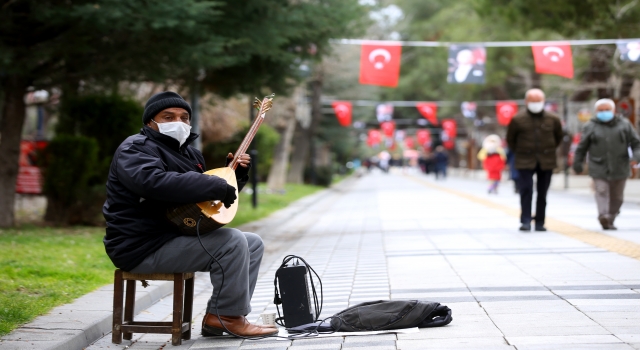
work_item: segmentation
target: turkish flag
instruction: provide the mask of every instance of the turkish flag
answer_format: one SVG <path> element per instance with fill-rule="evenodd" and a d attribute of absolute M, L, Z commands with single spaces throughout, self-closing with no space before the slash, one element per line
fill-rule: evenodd
<path fill-rule="evenodd" d="M 367 44 L 361 46 L 360 72 L 360 76 L 359 80 L 360 84 L 374 85 L 390 87 L 396 87 L 398 83 L 400 69 L 401 51 L 401 47 L 399 44 L 393 45 Z"/>
<path fill-rule="evenodd" d="M 381 141 L 381 135 L 379 130 L 369 130 L 368 134 L 367 143 L 370 147 L 371 147 L 380 143 Z"/>
<path fill-rule="evenodd" d="M 332 106 L 334 109 L 337 118 L 340 124 L 341 125 L 346 127 L 351 125 L 352 119 L 352 103 L 345 101 L 333 101 Z"/>
<path fill-rule="evenodd" d="M 380 124 L 381 129 L 385 136 L 390 137 L 391 137 L 394 135 L 395 127 L 395 123 L 392 121 L 387 121 Z"/>
<path fill-rule="evenodd" d="M 443 120 L 442 125 L 443 130 L 447 132 L 449 137 L 455 137 L 457 134 L 457 124 L 455 120 L 451 119 L 447 119 Z"/>
<path fill-rule="evenodd" d="M 497 120 L 499 124 L 504 126 L 509 125 L 513 117 L 516 113 L 518 109 L 517 103 L 513 101 L 502 101 L 496 103 L 496 110 Z"/>
<path fill-rule="evenodd" d="M 453 149 L 455 144 L 455 140 L 457 133 L 457 125 L 455 120 L 451 119 L 446 119 L 442 121 L 443 134 L 442 136 L 443 146 L 447 149 Z"/>
<path fill-rule="evenodd" d="M 565 42 L 559 42 L 557 43 L 534 43 L 532 48 L 536 72 L 542 74 L 552 74 L 572 79 L 574 77 L 574 73 L 571 47 L 569 43 Z"/>
<path fill-rule="evenodd" d="M 431 140 L 431 135 L 429 130 L 423 129 L 419 129 L 416 133 L 417 140 L 419 145 L 424 146 L 422 147 L 428 146 L 428 142 L 429 144 Z"/>
<path fill-rule="evenodd" d="M 422 116 L 426 119 L 433 125 L 438 125 L 437 116 L 437 104 L 435 103 L 431 103 L 421 102 L 423 103 L 418 103 L 417 102 L 416 107 Z"/>

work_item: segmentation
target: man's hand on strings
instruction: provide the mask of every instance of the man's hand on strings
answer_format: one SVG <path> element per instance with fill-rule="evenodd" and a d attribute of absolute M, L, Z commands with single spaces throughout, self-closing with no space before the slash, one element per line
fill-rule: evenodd
<path fill-rule="evenodd" d="M 251 159 L 250 155 L 246 153 L 242 154 L 241 154 L 238 159 L 238 165 L 242 167 L 246 168 L 250 165 Z M 234 155 L 231 153 L 229 153 L 227 157 L 229 162 L 233 159 Z"/>

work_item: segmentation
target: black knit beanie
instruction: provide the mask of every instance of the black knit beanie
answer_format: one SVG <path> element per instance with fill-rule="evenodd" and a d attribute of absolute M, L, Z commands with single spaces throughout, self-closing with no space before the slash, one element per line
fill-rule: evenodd
<path fill-rule="evenodd" d="M 145 125 L 150 122 L 151 119 L 164 109 L 177 107 L 185 109 L 188 113 L 190 119 L 192 114 L 192 110 L 189 104 L 177 93 L 170 91 L 163 92 L 157 93 L 150 98 L 145 105 L 142 121 Z"/>

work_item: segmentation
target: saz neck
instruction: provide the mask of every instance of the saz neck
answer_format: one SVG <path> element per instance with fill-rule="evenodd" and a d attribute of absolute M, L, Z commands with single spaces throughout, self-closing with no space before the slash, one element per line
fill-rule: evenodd
<path fill-rule="evenodd" d="M 246 152 L 249 146 L 257 133 L 258 128 L 259 128 L 264 120 L 266 112 L 263 112 L 263 108 L 260 108 L 259 112 L 249 130 L 247 134 L 244 138 L 241 144 L 235 153 L 233 159 L 227 166 L 235 170 L 237 168 L 238 164 L 239 157 Z M 263 106 L 267 101 L 266 97 L 263 101 Z"/>

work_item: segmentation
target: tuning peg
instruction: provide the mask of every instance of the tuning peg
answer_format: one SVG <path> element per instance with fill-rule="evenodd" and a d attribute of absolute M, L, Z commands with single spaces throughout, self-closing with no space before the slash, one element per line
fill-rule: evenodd
<path fill-rule="evenodd" d="M 260 109 L 262 105 L 262 101 L 261 101 L 257 98 L 254 99 L 253 107 L 259 110 Z"/>

